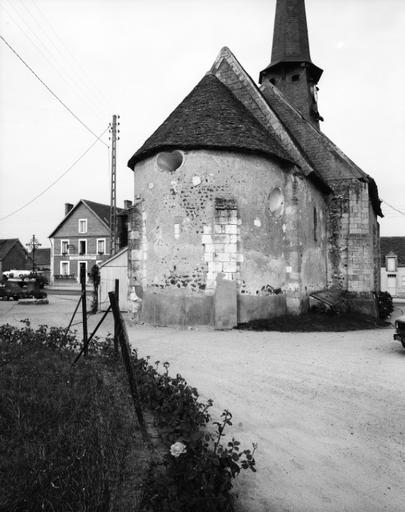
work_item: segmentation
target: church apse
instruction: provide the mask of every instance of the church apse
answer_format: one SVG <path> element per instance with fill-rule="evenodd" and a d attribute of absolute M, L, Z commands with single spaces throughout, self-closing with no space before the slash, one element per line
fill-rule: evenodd
<path fill-rule="evenodd" d="M 235 286 L 234 306 L 236 322 L 245 322 L 253 319 L 283 314 L 288 311 L 299 312 L 302 305 L 302 292 L 307 286 L 311 289 L 325 286 L 326 272 L 322 284 L 319 270 L 315 272 L 312 266 L 307 264 L 307 245 L 311 246 L 311 262 L 321 253 L 319 260 L 324 261 L 325 251 L 315 248 L 312 212 L 316 203 L 318 211 L 322 211 L 322 197 L 316 190 L 294 174 L 294 166 L 280 168 L 279 163 L 259 156 L 235 154 L 219 151 L 198 150 L 183 152 L 182 165 L 171 171 L 159 165 L 159 156 L 154 156 L 137 164 L 135 175 L 135 190 L 137 205 L 133 210 L 130 259 L 130 283 L 142 283 L 144 299 L 144 321 L 160 325 L 215 324 L 215 299 L 219 280 L 232 281 Z M 319 238 L 326 238 L 321 218 L 317 226 Z"/>

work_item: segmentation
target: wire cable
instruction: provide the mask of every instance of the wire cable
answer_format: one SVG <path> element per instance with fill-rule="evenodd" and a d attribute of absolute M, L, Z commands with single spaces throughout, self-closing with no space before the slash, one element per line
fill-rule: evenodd
<path fill-rule="evenodd" d="M 0 33 L 0 38 L 27 68 L 58 101 L 77 121 L 99 141 L 108 147 L 108 145 L 98 136 L 78 117 L 48 86 L 37 74 L 29 65 L 18 53 L 7 41 Z"/>
<path fill-rule="evenodd" d="M 382 203 L 383 203 L 395 211 L 399 213 L 404 216 L 405 216 L 405 212 L 400 210 L 386 202 L 385 200 L 381 199 Z"/>
<path fill-rule="evenodd" d="M 109 125 L 94 142 L 75 160 L 71 166 L 67 169 L 54 181 L 41 192 L 28 202 L 24 204 L 24 205 L 3 217 L 0 218 L 0 222 L 4 220 L 19 212 L 31 204 L 44 194 L 57 183 L 77 164 L 95 145 L 100 138 L 106 133 L 109 128 Z"/>
<path fill-rule="evenodd" d="M 30 40 L 32 45 L 36 48 L 53 69 L 70 88 L 76 90 L 78 98 L 82 101 L 101 119 L 106 119 L 100 112 L 100 106 L 95 103 L 93 98 L 88 95 L 87 87 L 79 82 L 79 77 L 76 73 L 72 73 L 64 69 L 66 67 L 66 60 L 57 47 L 45 31 L 43 26 L 33 14 L 25 3 L 15 3 L 11 4 L 9 0 L 5 0 L 10 4 L 9 6 L 12 10 L 22 22 L 26 28 L 26 30 L 11 16 L 11 12 L 4 10 L 25 36 Z M 34 29 L 24 15 L 27 12 L 35 26 Z M 34 40 L 30 37 L 29 33 L 35 37 L 39 44 L 37 45 Z M 19 11 L 16 7 L 16 5 L 23 8 L 25 13 Z M 46 43 L 40 36 L 40 32 L 47 38 Z"/>

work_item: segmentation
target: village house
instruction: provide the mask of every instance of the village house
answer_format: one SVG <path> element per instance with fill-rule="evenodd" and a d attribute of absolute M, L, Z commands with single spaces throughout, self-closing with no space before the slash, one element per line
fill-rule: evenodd
<path fill-rule="evenodd" d="M 26 250 L 19 240 L 20 239 L 14 238 L 16 239 L 0 239 L 0 278 L 2 273 L 13 269 L 22 270 L 26 269 L 27 261 L 27 252 Z"/>
<path fill-rule="evenodd" d="M 405 296 L 405 237 L 381 237 L 380 241 L 381 249 L 381 290 L 389 292 L 393 298 L 397 297 L 404 298 Z"/>
<path fill-rule="evenodd" d="M 260 73 L 259 84 L 255 83 L 228 48 L 223 48 L 211 68 L 195 87 L 129 160 L 128 165 L 134 172 L 135 202 L 130 214 L 128 262 L 129 285 L 136 285 L 144 300 L 143 320 L 154 324 L 169 325 L 211 324 L 218 328 L 227 328 L 255 319 L 305 311 L 311 292 L 329 289 L 338 290 L 351 302 L 353 309 L 375 314 L 374 292 L 380 288 L 379 228 L 377 217 L 382 216 L 377 187 L 373 179 L 348 158 L 321 130 L 317 96 L 318 84 L 323 71 L 311 61 L 304 0 L 277 0 L 271 61 Z"/>
<path fill-rule="evenodd" d="M 51 246 L 51 263 L 50 282 L 72 281 L 79 282 L 81 268 L 85 269 L 86 277 L 94 264 L 99 265 L 110 257 L 110 206 L 92 201 L 81 199 L 75 206 L 69 203 L 65 203 L 65 215 L 63 219 L 52 232 L 49 237 Z M 118 246 L 122 247 L 127 245 L 127 215 L 124 210 L 131 205 L 131 201 L 125 201 L 124 208 L 117 208 L 117 220 Z"/>

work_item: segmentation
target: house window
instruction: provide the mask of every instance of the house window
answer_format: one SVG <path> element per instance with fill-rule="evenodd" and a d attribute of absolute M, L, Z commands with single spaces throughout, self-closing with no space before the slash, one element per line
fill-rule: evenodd
<path fill-rule="evenodd" d="M 87 240 L 79 240 L 79 254 L 82 255 L 87 254 Z"/>
<path fill-rule="evenodd" d="M 78 229 L 79 233 L 87 233 L 87 219 L 79 219 L 78 224 Z"/>
<path fill-rule="evenodd" d="M 64 255 L 68 254 L 69 250 L 69 240 L 61 240 L 60 254 Z"/>
<path fill-rule="evenodd" d="M 389 272 L 394 272 L 397 270 L 396 265 L 396 257 L 387 257 L 386 264 L 386 270 Z"/>
<path fill-rule="evenodd" d="M 64 276 L 69 275 L 70 273 L 70 262 L 68 261 L 61 261 L 60 264 L 60 274 Z"/>
<path fill-rule="evenodd" d="M 299 81 L 300 76 L 298 74 L 294 74 L 293 76 L 292 74 L 292 80 L 293 82 L 298 81 Z"/>
<path fill-rule="evenodd" d="M 97 253 L 100 254 L 104 254 L 105 252 L 105 239 L 97 239 Z"/>

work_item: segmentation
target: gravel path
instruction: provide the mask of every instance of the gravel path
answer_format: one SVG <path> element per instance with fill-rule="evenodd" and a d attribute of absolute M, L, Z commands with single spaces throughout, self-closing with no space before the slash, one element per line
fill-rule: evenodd
<path fill-rule="evenodd" d="M 404 393 L 405 371 L 405 352 L 399 343 L 392 340 L 392 329 L 336 333 L 296 333 L 187 330 L 133 326 L 128 323 L 130 340 L 142 356 L 150 355 L 153 360 L 170 361 L 172 374 L 179 372 L 194 386 L 198 388 L 203 399 L 213 398 L 215 402 L 214 414 L 227 407 L 234 415 L 231 433 L 247 447 L 253 442 L 259 443 L 256 458 L 258 471 L 255 475 L 247 473 L 238 478 L 240 510 L 248 512 L 344 512 L 402 512 L 405 508 L 405 406 Z M 19 306 L 15 303 L 0 302 L 0 323 L 15 322 L 28 316 L 36 323 L 67 325 L 78 297 L 51 297 L 49 306 Z M 110 318 L 102 329 L 102 333 L 113 331 Z M 101 316 L 97 315 L 89 319 L 93 326 Z"/>

